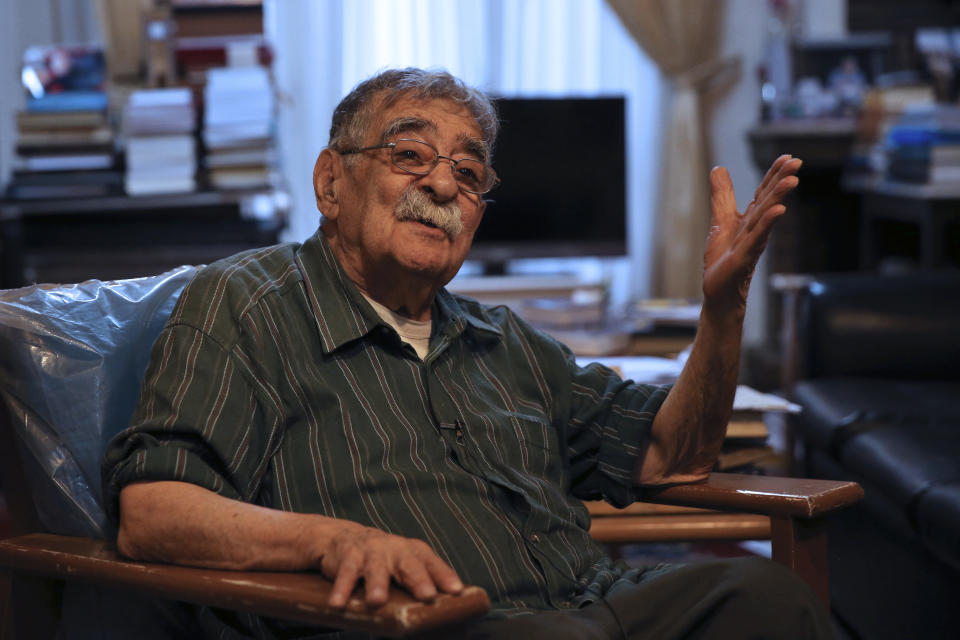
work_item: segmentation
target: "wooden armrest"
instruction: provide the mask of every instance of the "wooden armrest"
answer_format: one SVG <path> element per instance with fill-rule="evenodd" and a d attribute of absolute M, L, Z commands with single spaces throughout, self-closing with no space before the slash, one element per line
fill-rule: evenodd
<path fill-rule="evenodd" d="M 739 511 L 776 516 L 809 519 L 822 517 L 834 511 L 857 503 L 863 496 L 863 491 L 859 484 L 854 482 L 723 473 L 713 473 L 703 482 L 663 487 L 647 488 L 642 491 L 642 500 L 656 503 Z"/>
<path fill-rule="evenodd" d="M 490 600 L 481 587 L 468 586 L 458 595 L 441 595 L 429 603 L 419 602 L 400 588 L 392 588 L 387 604 L 375 609 L 368 608 L 360 597 L 352 597 L 344 610 L 333 609 L 326 604 L 333 584 L 319 573 L 301 572 L 241 572 L 128 561 L 122 559 L 101 540 L 45 534 L 32 534 L 0 541 L 0 567 L 60 579 L 78 580 L 117 587 L 129 587 L 152 595 L 193 603 L 238 610 L 336 628 L 370 632 L 378 636 L 403 637 L 482 615 L 490 609 Z"/>

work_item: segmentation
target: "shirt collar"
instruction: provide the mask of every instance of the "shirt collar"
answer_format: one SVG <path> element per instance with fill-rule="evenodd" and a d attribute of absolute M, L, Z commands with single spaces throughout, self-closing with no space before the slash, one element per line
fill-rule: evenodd
<path fill-rule="evenodd" d="M 297 262 L 304 279 L 308 296 L 322 341 L 324 353 L 329 353 L 348 343 L 363 337 L 386 326 L 344 271 L 320 228 L 297 250 Z M 437 294 L 432 312 L 435 333 L 442 333 L 451 340 L 459 336 L 468 328 L 489 338 L 499 338 L 502 334 L 501 330 L 466 308 L 461 300 L 442 288 Z M 478 304 L 474 303 L 477 307 L 476 314 L 482 313 Z"/>
<path fill-rule="evenodd" d="M 438 332 L 442 332 L 451 339 L 461 334 L 469 327 L 480 337 L 494 338 L 499 339 L 502 335 L 502 330 L 485 320 L 481 315 L 482 311 L 479 304 L 474 301 L 469 305 L 477 307 L 476 313 L 470 313 L 465 299 L 455 296 L 442 287 L 435 298 L 434 308 L 440 320 Z"/>

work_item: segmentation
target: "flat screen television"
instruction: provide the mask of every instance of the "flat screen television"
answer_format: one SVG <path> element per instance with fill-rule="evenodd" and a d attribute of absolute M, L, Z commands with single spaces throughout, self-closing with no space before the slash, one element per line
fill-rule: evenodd
<path fill-rule="evenodd" d="M 501 120 L 501 132 L 495 147 L 493 164 L 502 183 L 486 195 L 490 201 L 484 218 L 477 232 L 469 258 L 484 263 L 490 272 L 498 272 L 510 259 L 533 257 L 616 256 L 626 255 L 626 208 L 625 99 L 621 97 L 577 98 L 499 98 L 496 102 Z"/>

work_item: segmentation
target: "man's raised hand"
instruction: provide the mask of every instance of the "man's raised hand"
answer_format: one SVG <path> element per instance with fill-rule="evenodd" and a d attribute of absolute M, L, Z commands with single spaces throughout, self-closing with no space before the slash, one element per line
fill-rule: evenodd
<path fill-rule="evenodd" d="M 703 292 L 705 305 L 722 312 L 744 312 L 750 281 L 776 219 L 786 211 L 783 201 L 788 193 L 797 186 L 798 180 L 795 175 L 802 164 L 801 160 L 788 155 L 782 155 L 773 163 L 755 192 L 754 197 L 741 215 L 737 210 L 733 187 L 728 172 L 722 167 L 715 167 L 710 174 L 712 219 L 710 232 L 707 239 L 704 258 Z"/>

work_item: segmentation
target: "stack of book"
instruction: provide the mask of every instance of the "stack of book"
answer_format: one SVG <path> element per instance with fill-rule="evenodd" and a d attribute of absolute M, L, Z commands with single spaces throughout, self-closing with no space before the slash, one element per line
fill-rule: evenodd
<path fill-rule="evenodd" d="M 196 127 L 196 118 L 191 91 L 186 88 L 135 90 L 130 96 L 124 110 L 124 132 L 126 139 L 126 174 L 124 184 L 127 193 L 131 195 L 178 193 L 195 191 L 197 162 L 194 134 Z"/>
<path fill-rule="evenodd" d="M 219 189 L 247 189 L 268 186 L 274 181 L 274 145 L 273 140 L 274 98 L 268 70 L 259 66 L 241 66 L 209 69 L 207 73 L 207 82 L 204 92 L 204 118 L 203 141 L 206 149 L 205 164 L 210 185 Z"/>
<path fill-rule="evenodd" d="M 801 407 L 772 394 L 763 393 L 744 385 L 738 385 L 734 401 L 734 411 L 728 423 L 725 441 L 715 467 L 719 471 L 735 471 L 741 473 L 764 473 L 769 470 L 782 474 L 787 466 L 786 457 L 788 443 L 781 442 L 774 446 L 770 441 L 770 433 L 767 426 L 768 420 L 801 411 Z"/>
<path fill-rule="evenodd" d="M 32 47 L 25 52 L 21 78 L 27 94 L 26 109 L 16 114 L 17 135 L 12 179 L 7 188 L 7 198 L 31 199 L 104 195 L 117 187 L 118 175 L 115 171 L 114 137 L 107 115 L 108 98 L 104 88 L 104 63 L 101 49 L 86 47 Z"/>
<path fill-rule="evenodd" d="M 17 199 L 38 199 L 72 197 L 88 197 L 109 195 L 120 192 L 120 172 L 115 169 L 114 137 L 104 110 L 81 110 L 34 112 L 28 110 L 16 114 L 17 127 L 16 158 L 11 179 L 7 187 L 7 197 Z"/>
<path fill-rule="evenodd" d="M 887 177 L 894 181 L 935 185 L 960 182 L 960 108 L 937 105 L 906 112 L 889 131 L 887 136 L 888 156 Z"/>

